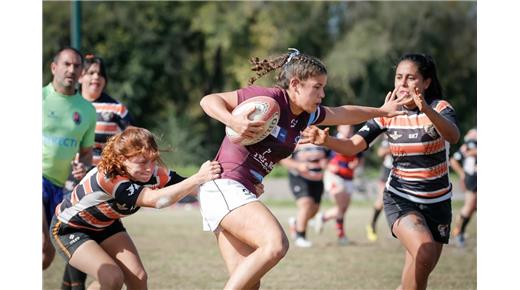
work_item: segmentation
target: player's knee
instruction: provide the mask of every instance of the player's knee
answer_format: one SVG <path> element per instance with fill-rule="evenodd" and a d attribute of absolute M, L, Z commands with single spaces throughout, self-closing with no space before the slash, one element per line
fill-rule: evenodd
<path fill-rule="evenodd" d="M 148 274 L 147 273 L 144 269 L 142 269 L 139 271 L 132 277 L 131 282 L 132 285 L 127 285 L 129 289 L 146 289 L 147 287 Z"/>
<path fill-rule="evenodd" d="M 118 266 L 112 265 L 102 266 L 102 269 L 99 269 L 98 274 L 98 281 L 101 286 L 101 289 L 122 289 L 124 282 L 124 275 L 122 271 Z"/>
<path fill-rule="evenodd" d="M 438 260 L 437 255 L 438 250 L 435 244 L 436 243 L 430 242 L 432 243 L 424 243 L 419 249 L 415 257 L 415 261 L 416 267 L 423 269 L 423 270 L 428 272 L 428 273 L 432 271 L 437 261 Z"/>
<path fill-rule="evenodd" d="M 269 257 L 270 260 L 277 261 L 281 260 L 286 254 L 288 252 L 289 246 L 289 242 L 287 238 L 288 237 L 283 236 L 281 239 L 277 240 L 272 240 L 266 248 L 267 248 Z"/>

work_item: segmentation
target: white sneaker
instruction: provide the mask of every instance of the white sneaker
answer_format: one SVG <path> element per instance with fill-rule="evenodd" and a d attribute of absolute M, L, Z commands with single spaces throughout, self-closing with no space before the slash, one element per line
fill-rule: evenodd
<path fill-rule="evenodd" d="M 289 227 L 289 232 L 290 236 L 292 239 L 296 239 L 296 221 L 295 217 L 289 217 L 288 221 Z"/>
<path fill-rule="evenodd" d="M 298 247 L 307 248 L 312 246 L 312 242 L 304 238 L 300 237 L 297 237 L 295 241 L 295 245 Z"/>
<path fill-rule="evenodd" d="M 321 234 L 323 230 L 324 223 L 323 222 L 323 216 L 324 216 L 323 212 L 318 212 L 320 213 L 317 213 L 314 219 L 314 227 L 315 231 L 317 234 Z"/>

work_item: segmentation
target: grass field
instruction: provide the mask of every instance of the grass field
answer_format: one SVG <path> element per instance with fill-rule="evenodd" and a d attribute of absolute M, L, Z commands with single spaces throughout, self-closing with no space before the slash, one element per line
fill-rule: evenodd
<path fill-rule="evenodd" d="M 327 223 L 322 234 L 318 235 L 310 228 L 307 235 L 314 244 L 313 248 L 304 249 L 291 246 L 285 258 L 262 279 L 262 289 L 394 289 L 399 283 L 404 257 L 404 251 L 399 242 L 391 236 L 383 214 L 378 223 L 379 240 L 374 243 L 368 242 L 365 236 L 365 226 L 371 215 L 371 207 L 369 202 L 353 202 L 346 216 L 346 231 L 352 243 L 342 247 L 335 244 L 334 223 Z M 227 279 L 226 269 L 218 251 L 213 234 L 201 230 L 201 218 L 198 209 L 172 208 L 163 210 L 143 209 L 122 221 L 135 242 L 149 276 L 149 289 L 222 289 Z M 469 223 L 467 246 L 462 250 L 451 245 L 445 246 L 440 260 L 435 270 L 430 276 L 428 289 L 477 289 L 476 217 Z M 50 268 L 43 273 L 43 290 L 59 289 L 64 266 L 63 259 L 57 255 Z M 293 202 L 265 201 L 287 231 L 287 219 L 297 211 Z M 458 212 L 461 206 L 460 202 L 454 202 L 454 215 Z M 322 208 L 330 207 L 330 202 L 325 201 Z"/>

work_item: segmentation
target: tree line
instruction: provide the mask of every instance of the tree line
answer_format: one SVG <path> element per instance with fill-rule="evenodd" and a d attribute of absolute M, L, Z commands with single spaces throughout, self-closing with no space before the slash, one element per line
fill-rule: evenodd
<path fill-rule="evenodd" d="M 285 2 L 263 1 L 225 2 L 81 2 L 81 51 L 102 56 L 107 64 L 109 78 L 107 92 L 127 105 L 137 125 L 148 128 L 162 138 L 162 143 L 175 149 L 168 158 L 181 165 L 199 164 L 204 160 L 213 158 L 224 135 L 223 125 L 207 117 L 199 106 L 199 100 L 207 93 L 237 89 L 247 85 L 247 81 L 252 75 L 248 60 L 255 55 L 261 58 L 282 54 L 290 47 L 318 57 L 326 63 L 329 77 L 324 105 L 352 104 L 380 106 L 387 92 L 393 88 L 394 67 L 399 56 L 406 52 L 424 52 L 432 55 L 437 63 L 439 76 L 447 100 L 455 107 L 462 134 L 477 123 L 477 34 L 476 30 L 477 2 L 355 2 L 295 1 Z M 54 53 L 62 47 L 70 45 L 71 2 L 44 2 L 43 7 L 42 87 L 52 79 L 49 67 Z M 272 85 L 274 75 L 269 75 L 256 82 L 260 85 Z"/>

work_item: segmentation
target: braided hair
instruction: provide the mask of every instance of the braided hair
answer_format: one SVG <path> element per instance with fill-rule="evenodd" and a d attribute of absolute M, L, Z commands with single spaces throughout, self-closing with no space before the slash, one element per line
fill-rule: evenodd
<path fill-rule="evenodd" d="M 261 60 L 257 57 L 253 57 L 249 60 L 252 66 L 251 70 L 256 72 L 256 76 L 250 78 L 248 84 L 251 85 L 257 80 L 266 74 L 277 69 L 282 68 L 276 78 L 277 85 L 287 90 L 289 86 L 289 81 L 292 77 L 296 77 L 302 80 L 305 80 L 311 77 L 319 75 L 326 75 L 327 71 L 325 66 L 318 58 L 301 53 L 295 49 L 289 49 L 293 51 L 270 59 L 265 59 Z"/>

